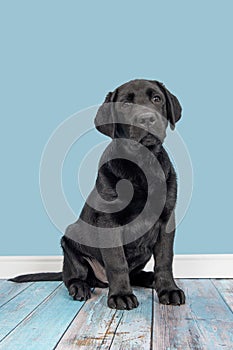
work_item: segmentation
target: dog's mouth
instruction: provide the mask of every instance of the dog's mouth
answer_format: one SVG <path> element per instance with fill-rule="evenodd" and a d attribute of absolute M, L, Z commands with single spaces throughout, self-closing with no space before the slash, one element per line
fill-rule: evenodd
<path fill-rule="evenodd" d="M 130 149 L 136 151 L 140 149 L 140 145 L 142 145 L 146 147 L 160 147 L 162 144 L 161 140 L 155 136 L 149 133 L 148 134 L 144 136 L 140 139 L 134 142 L 130 145 Z"/>
<path fill-rule="evenodd" d="M 161 141 L 156 137 L 155 136 L 148 133 L 147 135 L 143 137 L 140 141 L 141 144 L 145 146 L 155 146 L 161 144 Z"/>

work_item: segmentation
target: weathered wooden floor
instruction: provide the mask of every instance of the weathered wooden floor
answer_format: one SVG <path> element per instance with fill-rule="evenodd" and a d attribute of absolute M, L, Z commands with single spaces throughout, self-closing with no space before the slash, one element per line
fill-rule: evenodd
<path fill-rule="evenodd" d="M 187 301 L 186 305 L 179 306 L 165 306 L 158 304 L 157 295 L 151 289 L 135 288 L 134 290 L 140 302 L 139 307 L 132 311 L 115 311 L 106 307 L 106 300 L 107 290 L 97 289 L 93 292 L 93 298 L 86 303 L 74 301 L 70 298 L 64 286 L 59 282 L 43 282 L 18 284 L 0 279 L 0 349 L 9 350 L 29 349 L 40 350 L 55 349 L 59 350 L 74 349 L 136 349 L 152 349 L 157 350 L 170 349 L 206 349 L 215 350 L 220 349 L 233 350 L 233 279 L 178 279 L 177 283 L 185 290 Z"/>

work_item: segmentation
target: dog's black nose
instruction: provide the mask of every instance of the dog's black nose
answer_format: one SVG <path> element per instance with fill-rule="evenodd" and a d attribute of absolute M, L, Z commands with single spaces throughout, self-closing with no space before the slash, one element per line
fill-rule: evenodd
<path fill-rule="evenodd" d="M 146 114 L 144 115 L 140 115 L 142 116 L 138 117 L 138 121 L 139 125 L 146 126 L 144 127 L 149 127 L 156 123 L 156 117 L 154 115 L 150 114 Z"/>

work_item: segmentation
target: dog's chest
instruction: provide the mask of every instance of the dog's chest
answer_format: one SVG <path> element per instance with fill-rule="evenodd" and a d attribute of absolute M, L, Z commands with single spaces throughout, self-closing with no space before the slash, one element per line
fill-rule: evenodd
<path fill-rule="evenodd" d="M 147 262 L 151 257 L 153 253 L 153 249 L 156 243 L 159 232 L 159 224 L 157 223 L 153 228 L 139 238 L 132 242 L 124 246 L 124 250 L 126 258 L 130 271 L 139 266 Z"/>

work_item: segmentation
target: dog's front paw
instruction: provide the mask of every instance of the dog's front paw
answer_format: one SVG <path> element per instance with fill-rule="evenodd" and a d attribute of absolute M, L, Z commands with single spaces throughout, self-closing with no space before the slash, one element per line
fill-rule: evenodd
<path fill-rule="evenodd" d="M 86 282 L 82 281 L 73 281 L 68 288 L 69 293 L 73 298 L 75 300 L 81 301 L 85 301 L 91 298 L 91 291 L 89 286 Z"/>
<path fill-rule="evenodd" d="M 177 288 L 179 289 L 165 289 L 159 292 L 158 295 L 159 301 L 161 304 L 165 304 L 178 305 L 185 304 L 185 295 L 182 289 Z"/>
<path fill-rule="evenodd" d="M 130 294 L 126 295 L 113 295 L 109 297 L 108 298 L 108 306 L 113 309 L 124 310 L 130 310 L 138 307 L 139 303 L 136 296 L 133 294 Z"/>

